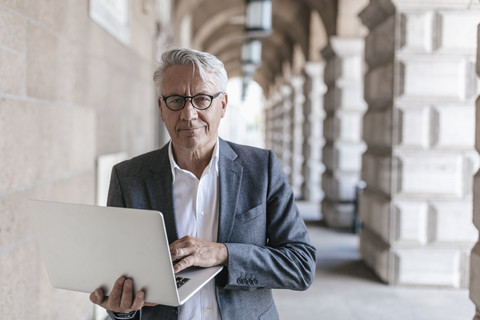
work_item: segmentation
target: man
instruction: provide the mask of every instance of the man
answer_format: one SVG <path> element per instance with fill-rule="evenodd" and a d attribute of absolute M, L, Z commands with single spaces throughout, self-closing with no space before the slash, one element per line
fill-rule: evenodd
<path fill-rule="evenodd" d="M 228 98 L 226 87 L 228 79 L 223 63 L 211 54 L 188 49 L 176 49 L 163 53 L 161 66 L 155 71 L 154 78 L 159 97 L 158 102 L 162 119 L 172 140 L 161 149 L 140 156 L 117 165 L 113 168 L 107 205 L 158 210 L 164 214 L 172 257 L 175 273 L 191 266 L 205 267 L 223 265 L 224 269 L 218 276 L 178 309 L 159 305 L 145 305 L 143 292 L 132 293 L 133 279 L 118 278 L 109 297 L 105 297 L 101 289 L 92 292 L 90 297 L 93 302 L 107 309 L 114 319 L 279 319 L 270 289 L 279 288 L 306 290 L 313 282 L 315 267 L 315 249 L 310 243 L 305 226 L 294 203 L 293 193 L 273 152 L 224 141 L 218 137 L 218 127 L 225 114 Z"/>

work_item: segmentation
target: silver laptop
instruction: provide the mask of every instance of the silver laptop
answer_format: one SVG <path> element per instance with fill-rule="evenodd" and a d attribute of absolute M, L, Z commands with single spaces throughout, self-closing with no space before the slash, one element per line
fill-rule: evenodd
<path fill-rule="evenodd" d="M 144 289 L 146 302 L 175 306 L 182 305 L 202 287 L 219 273 L 223 267 L 199 268 L 185 270 L 174 274 L 166 231 L 162 214 L 157 211 L 75 204 L 34 200 L 29 200 L 29 213 L 35 228 L 40 248 L 46 267 L 49 279 L 53 287 L 90 293 L 100 286 L 108 296 L 117 278 L 123 275 L 134 279 L 135 291 Z"/>

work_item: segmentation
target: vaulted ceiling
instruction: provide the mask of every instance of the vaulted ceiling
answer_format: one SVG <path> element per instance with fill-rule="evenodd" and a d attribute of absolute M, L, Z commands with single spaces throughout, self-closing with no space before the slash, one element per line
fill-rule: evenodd
<path fill-rule="evenodd" d="M 311 39 L 317 37 L 325 38 L 336 33 L 336 20 L 338 8 L 338 0 L 272 0 L 272 31 L 270 35 L 262 39 L 262 62 L 255 75 L 254 79 L 267 91 L 270 84 L 274 83 L 277 76 L 281 76 L 285 65 L 293 67 L 294 53 L 301 54 L 305 60 L 311 60 Z M 224 62 L 230 78 L 242 75 L 241 62 L 241 47 L 245 38 L 245 0 L 178 0 L 173 3 L 172 13 L 173 29 L 173 35 L 177 43 L 183 37 L 182 33 L 189 33 L 190 42 L 189 46 L 196 49 L 211 52 Z M 321 17 L 322 25 L 318 28 L 312 27 L 312 14 Z"/>

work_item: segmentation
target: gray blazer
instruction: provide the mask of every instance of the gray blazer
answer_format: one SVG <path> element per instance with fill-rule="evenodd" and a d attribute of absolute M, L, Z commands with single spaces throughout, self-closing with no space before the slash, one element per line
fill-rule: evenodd
<path fill-rule="evenodd" d="M 218 242 L 226 244 L 229 253 L 228 266 L 216 278 L 216 295 L 222 319 L 278 319 L 278 315 L 272 296 L 271 289 L 278 288 L 298 290 L 306 290 L 313 282 L 316 263 L 315 248 L 311 245 L 305 225 L 294 203 L 294 196 L 275 154 L 271 151 L 239 145 L 220 139 L 219 178 L 219 215 Z M 174 209 L 172 195 L 172 177 L 168 154 L 168 144 L 162 148 L 116 165 L 112 171 L 108 201 L 109 206 L 127 207 L 158 210 L 163 213 L 170 243 L 178 239 L 176 230 Z M 177 319 L 177 308 L 163 306 L 142 308 L 142 320 L 157 319 Z"/>

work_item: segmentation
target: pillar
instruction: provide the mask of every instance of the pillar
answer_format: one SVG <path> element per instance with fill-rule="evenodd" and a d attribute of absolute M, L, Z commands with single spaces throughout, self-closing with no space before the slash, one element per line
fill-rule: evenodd
<path fill-rule="evenodd" d="M 476 41 L 475 34 L 480 17 L 478 4 L 467 10 L 470 2 L 465 0 L 420 1 L 398 0 L 371 0 L 369 5 L 360 13 L 361 21 L 370 29 L 365 41 L 365 60 L 367 67 L 365 78 L 365 99 L 369 106 L 364 118 L 364 138 L 368 147 L 363 156 L 362 177 L 367 185 L 360 199 L 360 217 L 363 221 L 360 245 L 361 255 L 383 281 L 391 284 L 466 287 L 468 283 L 469 253 L 479 234 L 472 224 L 472 177 L 478 166 L 478 155 L 474 149 L 474 104 L 477 82 L 474 65 Z"/>
<path fill-rule="evenodd" d="M 291 133 L 292 124 L 291 111 L 293 107 L 292 96 L 292 89 L 290 85 L 286 84 L 282 84 L 280 87 L 280 99 L 279 116 L 281 128 L 281 140 L 280 145 L 281 149 L 279 150 L 280 154 L 280 159 L 283 169 L 285 173 L 288 178 L 290 185 L 292 185 L 292 173 L 291 162 L 292 152 L 291 148 L 292 132 Z"/>
<path fill-rule="evenodd" d="M 269 131 L 266 135 L 268 138 L 266 145 L 274 151 L 281 162 L 282 160 L 283 136 L 282 134 L 283 130 L 283 121 L 282 117 L 283 111 L 282 104 L 281 95 L 279 91 L 275 90 L 272 94 L 268 101 L 268 105 L 267 110 L 268 110 L 267 117 L 269 123 L 268 128 Z"/>
<path fill-rule="evenodd" d="M 323 124 L 325 116 L 325 112 L 323 108 L 323 96 L 326 91 L 326 87 L 323 80 L 325 63 L 321 62 L 307 62 L 303 71 L 305 79 L 304 84 L 304 91 L 305 101 L 303 107 L 304 126 L 303 127 L 303 150 L 304 160 L 302 166 L 303 183 L 302 184 L 302 196 L 307 202 L 318 203 L 322 200 L 324 195 L 321 186 L 321 176 L 325 168 L 322 162 L 321 152 L 325 142 L 323 135 Z"/>
<path fill-rule="evenodd" d="M 264 130 L 265 144 L 265 148 L 270 149 L 272 149 L 273 131 L 273 105 L 271 99 L 266 99 L 264 105 L 264 114 L 265 123 Z"/>
<path fill-rule="evenodd" d="M 362 130 L 362 120 L 363 114 L 366 109 L 366 104 L 363 98 L 363 38 L 353 38 L 331 37 L 328 45 L 322 52 L 326 64 L 324 77 L 327 91 L 324 97 L 324 105 L 326 113 L 324 124 L 325 145 L 322 154 L 325 170 L 322 176 L 322 185 L 325 195 L 322 204 L 322 213 L 328 226 L 336 227 L 349 227 L 353 225 L 355 193 L 356 186 L 360 178 L 361 162 L 361 156 L 366 148 L 361 136 Z"/>
<path fill-rule="evenodd" d="M 291 124 L 291 129 L 290 133 L 291 137 L 290 145 L 291 155 L 290 161 L 291 175 L 291 185 L 296 199 L 303 199 L 302 190 L 301 188 L 303 183 L 302 166 L 304 158 L 303 153 L 303 126 L 304 122 L 303 107 L 305 96 L 303 92 L 303 85 L 305 80 L 303 76 L 293 76 L 290 81 L 290 85 L 292 90 L 292 103 L 290 113 Z"/>

